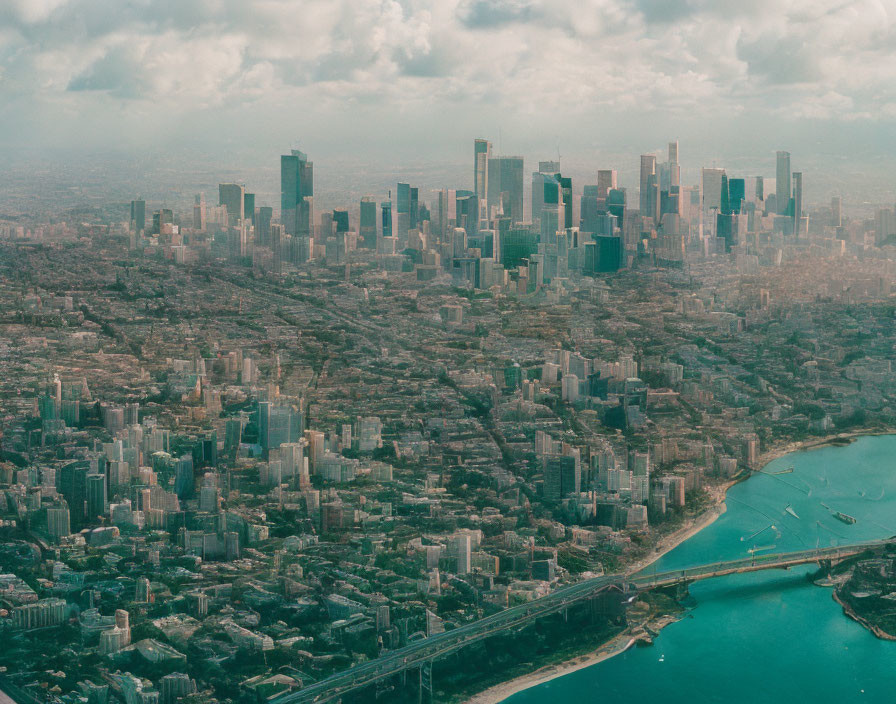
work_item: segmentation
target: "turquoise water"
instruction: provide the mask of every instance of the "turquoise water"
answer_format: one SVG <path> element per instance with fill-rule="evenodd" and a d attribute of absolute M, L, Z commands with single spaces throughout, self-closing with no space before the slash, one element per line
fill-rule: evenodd
<path fill-rule="evenodd" d="M 507 699 L 506 704 L 535 704 L 579 701 L 626 702 L 658 701 L 667 704 L 706 702 L 788 704 L 805 701 L 891 703 L 896 701 L 896 642 L 881 641 L 844 615 L 828 589 L 814 586 L 805 579 L 815 568 L 809 566 L 718 578 L 693 584 L 690 590 L 696 604 L 687 617 L 661 631 L 653 647 L 633 649 L 617 657 L 522 692 Z M 714 523 L 657 561 L 656 570 L 685 568 L 696 564 L 746 557 L 752 547 L 773 552 L 850 543 L 896 535 L 896 436 L 865 437 L 846 447 L 829 447 L 789 455 L 771 462 L 763 471 L 774 472 L 793 466 L 793 474 L 756 475 L 728 491 L 727 512 Z M 846 525 L 831 516 L 831 509 L 857 517 L 856 525 Z M 789 503 L 799 519 L 784 511 Z"/>

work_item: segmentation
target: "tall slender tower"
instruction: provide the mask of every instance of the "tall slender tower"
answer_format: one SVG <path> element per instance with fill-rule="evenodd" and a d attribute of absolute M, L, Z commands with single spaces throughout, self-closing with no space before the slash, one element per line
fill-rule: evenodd
<path fill-rule="evenodd" d="M 777 213 L 782 215 L 786 213 L 788 208 L 791 196 L 791 168 L 790 153 L 786 151 L 778 151 L 776 155 L 776 189 Z"/>
<path fill-rule="evenodd" d="M 802 213 L 802 172 L 795 172 L 792 174 L 793 184 L 793 196 L 793 234 L 797 237 L 800 233 L 800 228 Z"/>
<path fill-rule="evenodd" d="M 306 153 L 296 150 L 292 150 L 291 154 L 281 156 L 281 222 L 285 227 L 287 233 L 292 235 L 310 237 L 312 233 L 313 211 L 313 163 L 308 161 Z"/>
<path fill-rule="evenodd" d="M 656 172 L 656 155 L 641 155 L 640 160 L 640 192 L 639 211 L 642 216 L 648 216 L 656 220 L 658 215 L 658 184 Z"/>
<path fill-rule="evenodd" d="M 488 193 L 488 163 L 491 151 L 491 143 L 483 139 L 476 139 L 474 142 L 474 184 L 473 193 L 478 198 L 478 202 L 483 210 L 486 206 Z"/>

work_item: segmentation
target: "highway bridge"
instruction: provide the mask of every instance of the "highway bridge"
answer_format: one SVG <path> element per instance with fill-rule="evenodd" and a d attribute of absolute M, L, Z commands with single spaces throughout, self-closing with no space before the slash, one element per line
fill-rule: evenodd
<path fill-rule="evenodd" d="M 859 543 L 854 545 L 781 553 L 771 553 L 740 559 L 663 572 L 609 575 L 586 580 L 557 589 L 548 595 L 524 604 L 506 609 L 496 614 L 385 653 L 379 657 L 336 674 L 275 700 L 275 704 L 322 704 L 339 698 L 354 690 L 368 686 L 409 669 L 425 667 L 434 660 L 503 630 L 518 628 L 542 617 L 563 611 L 573 605 L 588 600 L 609 589 L 630 593 L 728 575 L 776 568 L 783 569 L 798 565 L 816 563 L 835 563 L 868 550 L 896 543 L 890 540 Z"/>

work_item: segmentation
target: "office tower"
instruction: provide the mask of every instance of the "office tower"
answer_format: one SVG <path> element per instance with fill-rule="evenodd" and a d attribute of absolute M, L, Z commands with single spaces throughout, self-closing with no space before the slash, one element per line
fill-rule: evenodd
<path fill-rule="evenodd" d="M 571 177 L 563 177 L 559 172 L 555 176 L 558 182 L 560 189 L 560 205 L 563 218 L 562 223 L 558 223 L 560 230 L 571 227 L 573 227 L 573 215 L 572 217 L 573 205 L 572 181 Z"/>
<path fill-rule="evenodd" d="M 273 208 L 269 206 L 261 206 L 257 211 L 255 223 L 255 240 L 258 245 L 263 246 L 269 246 L 271 243 L 271 231 L 273 215 Z"/>
<path fill-rule="evenodd" d="M 764 178 L 761 176 L 757 176 L 755 179 L 755 198 L 757 202 L 761 202 L 765 200 L 764 183 Z"/>
<path fill-rule="evenodd" d="M 606 199 L 610 190 L 617 188 L 617 174 L 616 170 L 598 170 L 597 175 L 597 197 L 600 198 Z"/>
<path fill-rule="evenodd" d="M 483 139 L 476 139 L 474 142 L 474 174 L 473 193 L 478 199 L 478 203 L 485 204 L 487 201 L 488 189 L 488 162 L 491 151 L 491 143 Z"/>
<path fill-rule="evenodd" d="M 90 466 L 90 462 L 81 460 L 69 463 L 61 468 L 57 473 L 57 489 L 64 497 L 68 506 L 71 528 L 77 532 L 84 527 L 87 515 L 87 477 Z"/>
<path fill-rule="evenodd" d="M 175 492 L 178 498 L 182 500 L 192 498 L 195 486 L 194 475 L 193 459 L 191 455 L 185 455 L 176 460 L 175 465 Z"/>
<path fill-rule="evenodd" d="M 544 185 L 547 178 L 553 178 L 554 174 L 560 171 L 560 165 L 559 161 L 540 161 L 538 172 L 533 172 L 532 177 L 531 208 L 531 219 L 533 223 L 538 223 L 541 218 L 541 213 L 544 203 Z"/>
<path fill-rule="evenodd" d="M 658 220 L 659 210 L 659 193 L 656 169 L 656 155 L 641 155 L 640 160 L 640 202 L 639 213 L 643 216 L 651 217 L 654 221 Z"/>
<path fill-rule="evenodd" d="M 334 209 L 332 213 L 332 217 L 335 227 L 335 231 L 337 234 L 349 232 L 349 214 L 347 210 L 343 209 Z"/>
<path fill-rule="evenodd" d="M 896 218 L 894 218 L 894 211 L 886 208 L 878 208 L 875 214 L 875 230 L 877 243 L 882 243 L 890 237 L 896 234 Z"/>
<path fill-rule="evenodd" d="M 436 220 L 436 231 L 440 238 L 446 238 L 450 228 L 453 227 L 452 223 L 456 223 L 456 191 L 452 189 L 442 189 L 438 193 Z"/>
<path fill-rule="evenodd" d="M 579 493 L 581 489 L 581 474 L 580 465 L 573 456 L 552 455 L 546 458 L 544 473 L 544 495 L 548 500 L 558 501 L 573 494 Z"/>
<path fill-rule="evenodd" d="M 668 162 L 672 164 L 678 164 L 679 160 L 679 145 L 678 141 L 668 142 Z"/>
<path fill-rule="evenodd" d="M 256 222 L 255 203 L 255 193 L 244 193 L 244 198 L 243 200 L 244 206 L 243 210 L 244 214 L 244 218 L 249 220 L 254 226 Z"/>
<path fill-rule="evenodd" d="M 479 204 L 479 200 L 476 195 L 466 191 L 458 191 L 456 198 L 456 213 L 457 225 L 465 230 L 468 237 L 475 236 L 478 232 L 479 216 L 480 211 Z"/>
<path fill-rule="evenodd" d="M 776 154 L 776 191 L 777 213 L 782 215 L 787 214 L 791 196 L 791 162 L 790 153 L 786 151 L 778 151 Z"/>
<path fill-rule="evenodd" d="M 451 536 L 448 547 L 449 555 L 455 558 L 457 563 L 456 574 L 468 574 L 471 570 L 471 559 L 472 555 L 471 536 L 468 532 L 458 532 Z"/>
<path fill-rule="evenodd" d="M 409 229 L 416 229 L 420 227 L 419 189 L 416 187 L 411 187 L 409 191 Z"/>
<path fill-rule="evenodd" d="M 392 204 L 391 200 L 381 202 L 381 220 L 382 238 L 392 238 Z"/>
<path fill-rule="evenodd" d="M 360 201 L 359 247 L 370 249 L 376 249 L 376 239 L 377 231 L 376 202 L 372 196 L 364 196 Z"/>
<path fill-rule="evenodd" d="M 523 222 L 523 184 L 524 162 L 523 157 L 513 156 L 491 158 L 488 162 L 488 216 L 490 220 L 495 212 L 501 212 L 505 216 L 510 218 L 513 223 Z"/>
<path fill-rule="evenodd" d="M 792 192 L 793 206 L 793 212 L 792 216 L 793 224 L 793 234 L 799 236 L 802 232 L 801 224 L 802 214 L 802 172 L 793 172 L 792 177 L 793 188 Z"/>
<path fill-rule="evenodd" d="M 67 505 L 64 502 L 56 506 L 47 509 L 47 527 L 49 535 L 53 538 L 57 540 L 62 537 L 66 537 L 71 534 L 70 515 Z"/>
<path fill-rule="evenodd" d="M 737 214 L 741 212 L 741 208 L 746 198 L 746 186 L 745 179 L 741 178 L 728 179 L 728 206 L 731 213 Z"/>
<path fill-rule="evenodd" d="M 292 150 L 291 155 L 281 155 L 281 211 L 280 218 L 287 234 L 306 238 L 312 236 L 313 208 L 313 162 L 308 161 L 307 155 L 297 150 Z"/>
<path fill-rule="evenodd" d="M 839 196 L 834 196 L 831 200 L 831 208 L 832 214 L 831 225 L 834 227 L 842 227 L 842 198 Z"/>
<path fill-rule="evenodd" d="M 136 232 L 145 231 L 145 200 L 133 200 L 130 205 L 130 221 L 132 230 Z"/>
<path fill-rule="evenodd" d="M 561 184 L 557 175 L 543 175 L 542 183 L 541 212 L 539 217 L 542 240 L 553 236 L 565 227 L 564 218 L 565 214 L 563 203 Z"/>
<path fill-rule="evenodd" d="M 105 515 L 106 511 L 107 498 L 106 487 L 106 476 L 99 474 L 89 474 L 86 478 L 87 515 L 88 521 L 93 522 L 97 521 L 98 517 Z"/>
<path fill-rule="evenodd" d="M 677 195 L 680 187 L 680 167 L 678 161 L 678 141 L 668 143 L 668 159 L 665 163 L 658 165 L 657 177 L 659 185 L 660 198 L 664 192 L 670 196 Z"/>
<path fill-rule="evenodd" d="M 165 209 L 163 208 L 153 214 L 153 219 L 152 234 L 161 234 L 165 228 L 165 226 L 173 223 L 173 211 L 170 209 Z"/>
<path fill-rule="evenodd" d="M 722 180 L 725 173 L 724 169 L 714 168 L 702 168 L 702 175 L 703 205 L 703 212 L 707 213 L 713 210 L 721 210 L 722 200 Z"/>
<path fill-rule="evenodd" d="M 206 207 L 204 194 L 197 194 L 194 199 L 193 214 L 193 228 L 197 230 L 206 230 Z"/>
<path fill-rule="evenodd" d="M 394 232 L 398 244 L 403 247 L 406 245 L 408 238 L 408 231 L 410 227 L 411 191 L 410 185 L 406 183 L 397 183 Z"/>
<path fill-rule="evenodd" d="M 229 184 L 219 184 L 219 205 L 224 206 L 227 212 L 227 221 L 229 225 L 235 225 L 245 218 L 245 187 L 241 185 L 231 183 Z"/>

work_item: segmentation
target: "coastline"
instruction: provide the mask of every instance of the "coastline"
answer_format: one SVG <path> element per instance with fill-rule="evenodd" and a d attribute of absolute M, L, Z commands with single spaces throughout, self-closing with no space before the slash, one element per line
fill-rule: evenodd
<path fill-rule="evenodd" d="M 841 606 L 845 615 L 858 623 L 878 638 L 882 640 L 892 641 L 896 641 L 896 637 L 877 626 L 855 612 L 851 605 L 839 598 L 835 587 L 832 596 L 834 601 Z"/>
<path fill-rule="evenodd" d="M 848 445 L 860 437 L 893 434 L 892 430 L 876 429 L 849 431 L 801 441 L 791 442 L 769 449 L 760 456 L 757 470 L 753 470 L 737 479 L 733 479 L 710 488 L 715 503 L 701 515 L 690 520 L 678 530 L 661 538 L 654 553 L 628 567 L 625 573 L 633 574 L 642 570 L 717 520 L 726 510 L 725 498 L 728 490 L 737 483 L 745 481 L 772 461 L 788 454 L 831 446 Z M 481 691 L 465 700 L 465 704 L 498 704 L 517 693 L 571 673 L 599 663 L 626 651 L 640 639 L 633 631 L 642 630 L 644 626 L 634 626 L 627 629 L 594 651 L 586 653 L 564 662 L 549 665 Z M 678 619 L 660 617 L 652 625 L 656 631 Z"/>

